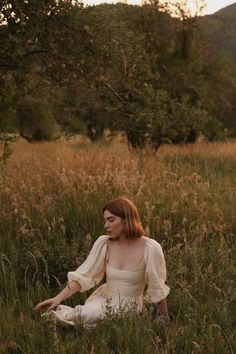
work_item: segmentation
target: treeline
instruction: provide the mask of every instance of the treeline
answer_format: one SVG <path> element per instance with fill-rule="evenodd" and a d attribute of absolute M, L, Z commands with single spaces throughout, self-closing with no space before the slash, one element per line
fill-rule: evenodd
<path fill-rule="evenodd" d="M 82 133 L 94 140 L 100 139 L 105 129 L 109 128 L 111 132 L 124 131 L 131 146 L 143 146 L 148 143 L 157 149 L 164 142 L 178 143 L 195 141 L 199 134 L 203 134 L 210 140 L 222 139 L 229 135 L 236 136 L 236 125 L 235 121 L 236 105 L 234 98 L 236 91 L 236 77 L 235 68 L 226 57 L 217 55 L 211 50 L 211 44 L 203 35 L 196 18 L 183 15 L 180 19 L 172 18 L 169 14 L 168 9 L 160 6 L 158 1 L 141 7 L 122 4 L 87 7 L 69 0 L 17 0 L 1 1 L 0 18 L 0 132 L 16 132 L 31 141 L 49 140 L 59 136 L 62 132 L 67 134 Z"/>

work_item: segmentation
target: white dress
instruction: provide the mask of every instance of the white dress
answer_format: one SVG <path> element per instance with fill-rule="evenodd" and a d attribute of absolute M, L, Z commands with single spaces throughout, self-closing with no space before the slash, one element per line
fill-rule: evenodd
<path fill-rule="evenodd" d="M 106 283 L 102 285 L 89 296 L 84 305 L 78 305 L 74 308 L 64 305 L 59 305 L 56 310 L 50 312 L 50 317 L 54 318 L 58 324 L 65 325 L 75 325 L 80 323 L 89 328 L 94 326 L 109 313 L 120 313 L 118 312 L 134 309 L 138 312 L 142 312 L 143 300 L 153 303 L 157 303 L 166 298 L 169 293 L 169 287 L 165 285 L 166 275 L 166 269 L 164 257 L 162 249 L 159 243 L 150 238 L 146 238 L 144 253 L 144 259 L 138 268 L 134 271 L 120 270 L 109 265 L 107 261 L 107 245 L 109 236 L 103 235 L 98 238 L 94 244 L 87 258 L 83 264 L 79 266 L 77 270 L 68 273 L 68 282 L 74 281 L 78 281 L 81 287 L 80 292 L 84 292 L 98 284 L 106 272 Z M 147 290 L 144 296 L 144 290 L 146 284 Z"/>

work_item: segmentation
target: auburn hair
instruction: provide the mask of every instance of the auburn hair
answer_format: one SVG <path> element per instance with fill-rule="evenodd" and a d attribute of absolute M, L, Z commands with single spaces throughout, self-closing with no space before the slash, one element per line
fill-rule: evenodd
<path fill-rule="evenodd" d="M 108 211 L 114 215 L 119 217 L 123 219 L 124 221 L 124 229 L 125 237 L 129 239 L 139 238 L 140 237 L 144 235 L 144 231 L 141 223 L 138 211 L 134 204 L 128 199 L 123 197 L 120 197 L 116 199 L 107 203 L 103 208 L 103 214 L 106 210 Z"/>

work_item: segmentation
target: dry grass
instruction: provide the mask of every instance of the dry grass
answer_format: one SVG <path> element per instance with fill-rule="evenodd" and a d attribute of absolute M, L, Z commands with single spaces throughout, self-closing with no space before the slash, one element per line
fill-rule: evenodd
<path fill-rule="evenodd" d="M 202 143 L 186 146 L 162 146 L 155 157 L 150 151 L 140 152 L 129 151 L 126 145 L 119 142 L 103 145 L 92 145 L 85 141 L 78 141 L 31 144 L 21 141 L 13 145 L 14 152 L 7 161 L 0 166 L 0 249 L 2 260 L 2 271 L 0 275 L 0 300 L 4 315 L 0 321 L 1 326 L 0 345 L 2 352 L 44 353 L 45 342 L 50 353 L 88 353 L 93 349 L 93 353 L 233 353 L 235 337 L 235 299 L 233 275 L 235 268 L 236 197 L 236 142 L 210 144 Z M 84 259 L 94 239 L 103 233 L 101 209 L 106 201 L 121 194 L 133 200 L 139 209 L 142 221 L 147 233 L 162 243 L 166 256 L 168 271 L 168 283 L 172 290 L 169 298 L 172 326 L 167 330 L 149 307 L 142 319 L 132 318 L 105 323 L 92 332 L 80 330 L 79 337 L 73 334 L 51 338 L 53 328 L 32 317 L 31 309 L 36 302 L 56 292 L 66 280 L 66 273 Z M 72 304 L 84 300 L 85 295 L 80 295 L 74 300 L 68 300 Z M 129 321 L 128 332 L 124 321 Z M 20 326 L 15 325 L 20 318 Z"/>

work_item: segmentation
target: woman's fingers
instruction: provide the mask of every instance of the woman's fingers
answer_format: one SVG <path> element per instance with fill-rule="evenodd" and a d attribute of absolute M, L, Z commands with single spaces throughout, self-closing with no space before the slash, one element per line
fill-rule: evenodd
<path fill-rule="evenodd" d="M 49 299 L 47 300 L 46 300 L 42 302 L 35 306 L 34 310 L 37 311 L 41 310 L 41 309 L 45 308 L 45 307 L 50 305 L 52 301 L 53 300 Z"/>
<path fill-rule="evenodd" d="M 55 303 L 50 306 L 49 307 L 47 310 L 47 312 L 49 312 L 54 309 L 54 308 L 58 306 L 57 302 L 55 305 Z"/>
<path fill-rule="evenodd" d="M 48 307 L 46 312 L 49 312 L 55 308 L 60 304 L 60 302 L 53 298 L 51 299 L 49 299 L 44 301 L 40 303 L 36 306 L 35 306 L 34 310 L 37 311 L 43 310 L 47 307 Z"/>

